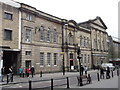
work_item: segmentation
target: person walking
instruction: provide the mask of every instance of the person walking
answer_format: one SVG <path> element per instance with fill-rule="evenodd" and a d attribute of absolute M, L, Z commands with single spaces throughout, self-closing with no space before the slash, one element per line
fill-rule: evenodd
<path fill-rule="evenodd" d="M 32 78 L 35 72 L 34 66 L 32 66 L 30 70 L 31 72 Z"/>
<path fill-rule="evenodd" d="M 106 75 L 106 79 L 110 79 L 110 69 L 111 68 L 107 67 Z"/>
<path fill-rule="evenodd" d="M 29 77 L 30 71 L 30 69 L 28 68 L 26 68 L 26 73 L 27 77 Z"/>
<path fill-rule="evenodd" d="M 26 71 L 24 67 L 23 68 L 23 73 L 22 71 L 23 79 L 26 73 Z"/>
<path fill-rule="evenodd" d="M 3 80 L 5 72 L 5 67 L 2 67 L 1 70 L 1 82 L 5 81 Z"/>
<path fill-rule="evenodd" d="M 95 71 L 95 65 L 93 63 L 93 68 Z"/>
<path fill-rule="evenodd" d="M 100 78 L 103 79 L 104 79 L 104 70 L 101 66 L 100 68 Z"/>
<path fill-rule="evenodd" d="M 83 75 L 83 71 L 84 71 L 83 65 L 81 65 L 81 72 L 80 70 L 81 74 L 82 75 Z"/>
<path fill-rule="evenodd" d="M 23 70 L 20 66 L 19 71 L 19 75 L 21 78 L 21 76 L 23 72 Z"/>
<path fill-rule="evenodd" d="M 13 69 L 12 65 L 9 69 L 9 73 L 12 74 L 13 73 Z"/>
<path fill-rule="evenodd" d="M 9 69 L 10 79 L 12 83 L 13 81 L 13 69 L 12 65 Z"/>
<path fill-rule="evenodd" d="M 87 73 L 88 67 L 86 66 L 84 67 L 85 73 L 86 75 Z"/>

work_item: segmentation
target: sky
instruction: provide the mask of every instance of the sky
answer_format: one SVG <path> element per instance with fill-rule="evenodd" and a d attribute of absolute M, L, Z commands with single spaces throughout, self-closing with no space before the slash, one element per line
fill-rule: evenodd
<path fill-rule="evenodd" d="M 108 29 L 105 31 L 107 31 L 109 35 L 116 37 L 118 37 L 118 4 L 119 0 L 13 0 L 16 1 L 27 4 L 33 7 L 34 7 L 39 10 L 45 12 L 54 16 L 56 16 L 63 19 L 71 20 L 71 19 L 76 21 L 77 23 L 86 21 L 92 19 L 96 18 L 96 16 L 97 16 L 101 17 L 103 21 L 106 25 Z"/>

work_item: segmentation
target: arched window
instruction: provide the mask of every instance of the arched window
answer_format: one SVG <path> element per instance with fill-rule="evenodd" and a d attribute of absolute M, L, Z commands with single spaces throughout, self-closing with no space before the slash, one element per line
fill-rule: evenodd
<path fill-rule="evenodd" d="M 40 28 L 40 40 L 44 40 L 44 27 L 42 25 Z"/>

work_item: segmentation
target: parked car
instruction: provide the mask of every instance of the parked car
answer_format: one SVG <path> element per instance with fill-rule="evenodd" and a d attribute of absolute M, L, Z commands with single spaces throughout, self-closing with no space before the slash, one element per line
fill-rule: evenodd
<path fill-rule="evenodd" d="M 102 63 L 101 67 L 105 70 L 107 70 L 107 67 L 111 68 L 109 69 L 111 70 L 115 70 L 115 65 L 114 67 L 112 63 Z"/>

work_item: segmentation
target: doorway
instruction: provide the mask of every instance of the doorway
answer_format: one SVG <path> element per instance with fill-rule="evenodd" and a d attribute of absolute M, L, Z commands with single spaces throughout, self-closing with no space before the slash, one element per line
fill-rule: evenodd
<path fill-rule="evenodd" d="M 3 54 L 3 67 L 5 67 L 5 74 L 8 74 L 9 72 L 9 68 L 12 67 L 13 67 L 13 73 L 16 74 L 17 72 L 18 64 L 17 66 L 18 56 L 18 52 L 12 51 L 4 51 Z"/>
<path fill-rule="evenodd" d="M 73 70 L 74 68 L 73 56 L 72 52 L 71 54 L 70 52 L 70 70 Z"/>
<path fill-rule="evenodd" d="M 26 68 L 31 68 L 31 60 L 27 60 L 25 63 Z"/>

